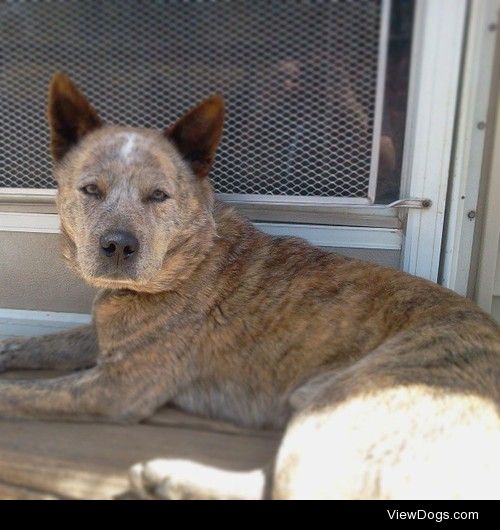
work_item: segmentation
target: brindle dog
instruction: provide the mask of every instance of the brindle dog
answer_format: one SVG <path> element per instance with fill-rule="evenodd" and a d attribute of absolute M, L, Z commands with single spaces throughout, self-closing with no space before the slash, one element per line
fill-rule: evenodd
<path fill-rule="evenodd" d="M 0 343 L 0 369 L 45 368 L 75 369 L 75 373 L 50 380 L 0 382 L 0 416 L 14 418 L 62 417 L 81 420 L 140 421 L 168 402 L 185 410 L 254 427 L 287 427 L 273 467 L 246 473 L 231 473 L 186 462 L 159 460 L 137 465 L 131 471 L 132 486 L 145 496 L 175 498 L 367 498 L 500 497 L 500 330 L 496 323 L 471 302 L 437 285 L 393 270 L 328 253 L 295 238 L 273 237 L 262 233 L 231 208 L 215 200 L 207 175 L 222 133 L 224 100 L 214 95 L 164 131 L 105 125 L 67 76 L 57 74 L 50 85 L 49 115 L 64 257 L 82 279 L 102 290 L 95 301 L 91 326 L 46 337 L 8 340 Z"/>

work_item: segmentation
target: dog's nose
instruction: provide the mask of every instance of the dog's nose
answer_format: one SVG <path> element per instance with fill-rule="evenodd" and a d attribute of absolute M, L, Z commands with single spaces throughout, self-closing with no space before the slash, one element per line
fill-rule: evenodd
<path fill-rule="evenodd" d="M 139 245 L 137 238 L 132 234 L 125 231 L 117 230 L 115 231 L 108 231 L 100 237 L 100 243 L 101 251 L 105 256 L 125 259 L 129 258 L 137 252 Z"/>

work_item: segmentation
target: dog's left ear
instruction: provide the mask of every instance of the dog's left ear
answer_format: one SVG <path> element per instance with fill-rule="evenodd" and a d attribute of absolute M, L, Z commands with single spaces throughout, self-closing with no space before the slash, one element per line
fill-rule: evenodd
<path fill-rule="evenodd" d="M 221 139 L 224 119 L 224 101 L 221 96 L 215 95 L 205 100 L 181 118 L 163 134 L 173 142 L 183 157 L 189 162 L 194 173 L 200 178 L 207 177 L 214 159 L 216 150 Z"/>
<path fill-rule="evenodd" d="M 88 133 L 100 127 L 102 123 L 95 110 L 69 78 L 64 73 L 56 73 L 53 77 L 49 88 L 48 109 L 48 116 L 51 139 L 51 150 L 53 158 L 58 161 Z"/>

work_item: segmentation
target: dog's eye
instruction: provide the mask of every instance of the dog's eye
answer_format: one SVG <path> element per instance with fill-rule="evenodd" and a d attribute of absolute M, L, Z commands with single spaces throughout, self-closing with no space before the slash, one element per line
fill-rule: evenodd
<path fill-rule="evenodd" d="M 98 186 L 94 184 L 90 184 L 80 188 L 80 191 L 87 195 L 96 197 L 100 197 L 100 192 Z"/>
<path fill-rule="evenodd" d="M 163 191 L 161 190 L 154 190 L 152 194 L 150 195 L 149 200 L 155 202 L 162 202 L 168 199 L 169 195 Z"/>

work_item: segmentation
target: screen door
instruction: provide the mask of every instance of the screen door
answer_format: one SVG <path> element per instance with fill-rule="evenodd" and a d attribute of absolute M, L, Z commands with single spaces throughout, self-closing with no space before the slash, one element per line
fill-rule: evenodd
<path fill-rule="evenodd" d="M 223 93 L 227 104 L 227 120 L 224 136 L 211 177 L 217 192 L 243 202 L 266 202 L 320 204 L 370 204 L 378 197 L 397 195 L 397 185 L 386 193 L 377 188 L 381 163 L 391 166 L 384 173 L 396 171 L 395 151 L 402 131 L 384 135 L 383 99 L 387 97 L 387 64 L 391 57 L 391 19 L 396 21 L 401 2 L 392 11 L 389 0 L 372 0 L 305 2 L 253 1 L 135 1 L 127 0 L 99 2 L 84 0 L 63 2 L 46 0 L 35 2 L 3 2 L 0 6 L 0 188 L 53 188 L 45 113 L 47 86 L 53 71 L 64 70 L 80 86 L 106 121 L 128 125 L 164 128 L 197 102 L 214 93 Z"/>

